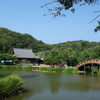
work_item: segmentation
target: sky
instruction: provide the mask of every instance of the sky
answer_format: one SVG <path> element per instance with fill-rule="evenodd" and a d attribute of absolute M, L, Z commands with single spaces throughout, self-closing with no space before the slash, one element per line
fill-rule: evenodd
<path fill-rule="evenodd" d="M 90 22 L 96 17 L 100 14 L 98 13 L 94 13 L 94 11 L 98 11 L 100 8 L 100 4 L 90 5 L 80 6 L 76 5 L 74 6 L 76 10 L 75 13 L 73 13 L 69 10 L 67 11 L 63 11 L 63 13 L 67 16 L 65 17 L 58 17 L 54 19 L 52 19 L 53 16 L 48 12 L 47 7 L 50 8 L 54 8 L 55 6 L 59 6 L 59 4 L 57 3 L 46 6 L 42 8 L 40 7 L 47 3 L 54 1 L 55 0 L 0 0 L 0 27 L 8 28 L 10 30 L 24 34 L 26 33 L 32 35 L 35 39 L 40 40 L 47 44 L 56 44 L 65 42 L 70 41 L 76 41 L 81 40 L 93 42 L 100 42 L 100 34 L 99 30 L 96 34 L 94 31 L 94 28 L 98 25 L 97 21 L 100 20 L 100 18 L 98 18 L 94 21 L 92 23 L 88 23 Z M 47 14 L 47 16 L 42 16 L 45 14 Z"/>

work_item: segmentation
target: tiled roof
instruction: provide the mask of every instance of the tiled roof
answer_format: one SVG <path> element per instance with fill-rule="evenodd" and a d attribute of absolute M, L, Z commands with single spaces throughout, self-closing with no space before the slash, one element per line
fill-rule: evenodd
<path fill-rule="evenodd" d="M 14 48 L 13 51 L 13 55 L 19 58 L 35 58 L 39 59 L 39 57 L 35 56 L 33 52 L 32 53 L 32 49 L 26 49 Z"/>
<path fill-rule="evenodd" d="M 43 52 L 39 55 L 38 56 L 42 61 L 44 58 L 44 52 Z"/>

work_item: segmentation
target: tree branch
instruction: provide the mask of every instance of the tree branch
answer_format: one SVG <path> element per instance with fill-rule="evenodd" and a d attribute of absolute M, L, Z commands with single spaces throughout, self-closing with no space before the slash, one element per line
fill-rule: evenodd
<path fill-rule="evenodd" d="M 96 17 L 90 22 L 88 23 L 91 23 L 99 17 L 100 17 L 100 15 L 99 15 Z"/>
<path fill-rule="evenodd" d="M 45 6 L 46 6 L 50 4 L 58 2 L 59 1 L 55 1 L 48 3 L 40 7 L 43 8 Z"/>
<path fill-rule="evenodd" d="M 96 13 L 100 12 L 100 10 L 98 11 L 94 11 L 94 13 Z"/>

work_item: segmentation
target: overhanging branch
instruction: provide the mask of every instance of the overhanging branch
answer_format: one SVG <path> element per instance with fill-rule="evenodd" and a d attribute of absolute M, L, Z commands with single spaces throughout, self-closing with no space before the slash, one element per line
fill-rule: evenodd
<path fill-rule="evenodd" d="M 59 1 L 55 1 L 48 3 L 40 7 L 43 8 L 45 6 L 46 6 L 50 4 L 58 2 Z"/>
<path fill-rule="evenodd" d="M 91 23 L 99 17 L 100 17 L 100 14 L 96 17 L 90 22 L 88 23 Z"/>

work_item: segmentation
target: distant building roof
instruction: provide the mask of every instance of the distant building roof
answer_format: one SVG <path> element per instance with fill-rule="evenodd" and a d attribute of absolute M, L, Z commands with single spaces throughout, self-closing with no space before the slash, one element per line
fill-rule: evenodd
<path fill-rule="evenodd" d="M 39 57 L 35 56 L 33 52 L 32 53 L 32 49 L 24 49 L 18 48 L 14 48 L 13 51 L 13 55 L 17 57 L 18 58 L 35 58 L 39 59 Z"/>
<path fill-rule="evenodd" d="M 44 53 L 43 50 L 40 55 L 37 56 L 42 60 L 44 59 Z"/>

